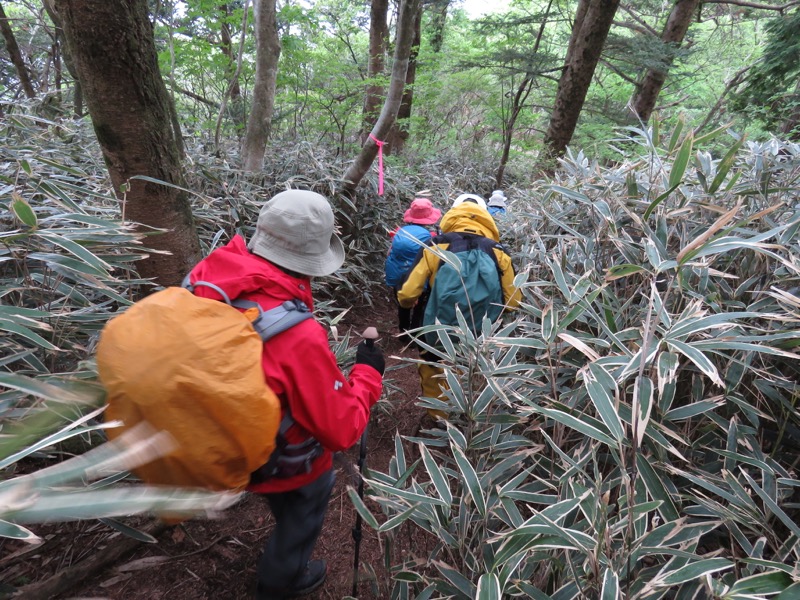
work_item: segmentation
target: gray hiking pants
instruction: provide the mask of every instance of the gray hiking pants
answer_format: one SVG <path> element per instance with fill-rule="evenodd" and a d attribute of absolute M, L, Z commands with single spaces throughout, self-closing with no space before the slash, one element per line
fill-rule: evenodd
<path fill-rule="evenodd" d="M 265 495 L 276 522 L 275 527 L 258 562 L 258 580 L 262 585 L 273 589 L 290 588 L 295 580 L 302 574 L 310 557 L 322 528 L 325 515 L 335 480 L 335 472 L 331 469 L 309 484 L 298 489 L 280 493 Z"/>

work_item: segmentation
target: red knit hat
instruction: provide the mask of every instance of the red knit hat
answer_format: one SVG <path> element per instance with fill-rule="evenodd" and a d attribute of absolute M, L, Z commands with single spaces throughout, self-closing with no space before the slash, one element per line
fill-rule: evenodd
<path fill-rule="evenodd" d="M 429 199 L 425 198 L 416 198 L 411 204 L 409 209 L 404 212 L 404 222 L 425 225 L 435 224 L 441 216 L 441 210 L 434 207 Z"/>

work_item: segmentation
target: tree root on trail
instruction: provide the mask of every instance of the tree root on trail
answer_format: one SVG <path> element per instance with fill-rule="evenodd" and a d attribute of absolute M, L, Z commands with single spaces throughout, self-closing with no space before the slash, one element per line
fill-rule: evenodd
<path fill-rule="evenodd" d="M 78 563 L 61 570 L 50 577 L 42 581 L 26 585 L 18 589 L 12 596 L 14 600 L 44 600 L 63 593 L 112 564 L 136 549 L 144 542 L 128 537 L 123 537 L 117 543 L 108 545 L 92 556 Z M 159 521 L 141 530 L 151 536 L 157 537 L 171 526 L 163 522 Z"/>

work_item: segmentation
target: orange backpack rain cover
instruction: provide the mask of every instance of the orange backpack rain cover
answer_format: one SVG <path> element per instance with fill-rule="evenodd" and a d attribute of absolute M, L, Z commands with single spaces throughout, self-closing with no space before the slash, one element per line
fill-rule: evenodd
<path fill-rule="evenodd" d="M 170 454 L 135 470 L 136 475 L 147 483 L 207 488 L 214 490 L 240 490 L 248 484 L 250 473 L 266 463 L 274 448 L 281 417 L 279 400 L 267 385 L 261 364 L 263 343 L 244 314 L 222 302 L 197 297 L 184 288 L 171 287 L 148 296 L 108 323 L 101 334 L 97 354 L 99 376 L 107 391 L 106 420 L 121 420 L 125 426 L 107 430 L 112 439 L 141 421 L 148 421 L 155 429 L 169 431 L 179 447 Z"/>

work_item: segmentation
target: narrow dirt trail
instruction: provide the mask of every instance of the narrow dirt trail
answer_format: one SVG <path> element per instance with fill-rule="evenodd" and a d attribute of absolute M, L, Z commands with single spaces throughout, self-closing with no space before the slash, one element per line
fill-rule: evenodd
<path fill-rule="evenodd" d="M 254 598 L 255 570 L 262 546 L 273 524 L 267 503 L 263 498 L 248 494 L 237 504 L 214 520 L 193 520 L 168 529 L 158 537 L 158 544 L 141 544 L 133 553 L 69 590 L 61 590 L 54 598 L 105 598 L 117 600 L 241 600 Z M 367 468 L 385 472 L 394 453 L 395 434 L 409 435 L 416 431 L 423 413 L 415 404 L 419 393 L 419 383 L 415 365 L 402 360 L 416 357 L 416 350 L 403 348 L 396 337 L 396 313 L 388 295 L 378 295 L 373 306 L 352 310 L 338 327 L 341 334 L 349 328 L 353 337 L 369 325 L 377 326 L 387 361 L 384 397 L 373 410 L 368 437 Z M 44 580 L 61 570 L 113 548 L 123 538 L 101 523 L 89 521 L 46 525 L 33 528 L 45 541 L 37 547 L 29 547 L 17 542 L 5 542 L 0 548 L 0 581 L 19 587 Z M 328 578 L 322 589 L 307 598 L 316 599 L 340 599 L 352 593 L 354 543 L 351 532 L 357 516 L 347 493 L 347 485 L 357 485 L 358 445 L 338 457 L 335 463 L 337 478 L 324 528 L 313 557 L 328 560 Z M 358 598 L 388 598 L 387 577 L 383 564 L 385 549 L 375 532 L 364 524 L 361 548 L 361 582 Z M 407 551 L 413 542 L 405 536 L 401 542 Z M 145 527 L 150 521 L 134 520 L 136 526 Z M 12 597 L 0 590 L 0 599 Z"/>

